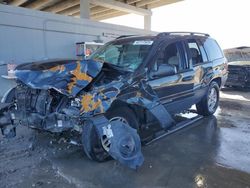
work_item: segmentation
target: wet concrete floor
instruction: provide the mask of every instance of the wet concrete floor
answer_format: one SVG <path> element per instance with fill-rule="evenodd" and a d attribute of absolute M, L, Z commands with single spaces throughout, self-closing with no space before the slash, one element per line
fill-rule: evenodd
<path fill-rule="evenodd" d="M 219 108 L 214 116 L 201 119 L 193 125 L 142 148 L 145 159 L 143 166 L 136 171 L 126 168 L 115 161 L 111 161 L 103 163 L 98 163 L 88 160 L 82 151 L 80 146 L 76 146 L 65 143 L 65 139 L 46 133 L 38 133 L 37 131 L 25 128 L 18 129 L 18 137 L 9 140 L 3 139 L 0 135 L 0 187 L 63 187 L 67 188 L 72 187 L 104 187 L 125 187 L 129 188 L 138 187 L 146 188 L 151 187 L 190 188 L 188 187 L 250 188 L 250 91 L 233 91 L 226 89 L 221 93 L 221 100 Z"/>

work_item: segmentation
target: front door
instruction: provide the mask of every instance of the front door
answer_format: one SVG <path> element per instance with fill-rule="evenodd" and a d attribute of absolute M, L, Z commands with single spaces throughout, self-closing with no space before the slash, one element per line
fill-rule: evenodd
<path fill-rule="evenodd" d="M 188 108 L 193 104 L 194 90 L 194 70 L 189 67 L 189 65 L 183 43 L 181 42 L 173 42 L 162 48 L 162 50 L 158 54 L 152 67 L 150 71 L 157 71 L 161 64 L 166 64 L 170 65 L 175 68 L 175 73 L 169 75 L 165 75 L 157 76 L 157 74 L 153 77 L 151 77 L 148 83 L 158 96 L 160 100 L 160 102 L 166 106 L 167 110 L 171 113 L 176 113 Z"/>

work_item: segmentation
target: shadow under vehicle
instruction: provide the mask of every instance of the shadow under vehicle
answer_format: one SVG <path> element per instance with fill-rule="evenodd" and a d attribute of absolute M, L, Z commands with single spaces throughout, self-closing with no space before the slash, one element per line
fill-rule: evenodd
<path fill-rule="evenodd" d="M 15 136 L 15 126 L 22 125 L 37 129 L 58 133 L 70 131 L 80 134 L 84 151 L 89 158 L 101 162 L 113 158 L 132 168 L 136 168 L 143 164 L 143 156 L 141 152 L 141 138 L 145 136 L 142 133 L 157 125 L 168 134 L 190 124 L 195 120 L 191 118 L 188 122 L 182 121 L 175 115 L 186 111 L 196 103 L 197 113 L 204 116 L 212 115 L 217 110 L 219 99 L 219 90 L 224 84 L 227 77 L 227 65 L 226 60 L 217 42 L 207 34 L 184 32 L 172 32 L 170 33 L 161 33 L 156 36 L 123 36 L 104 45 L 86 59 L 81 61 L 73 60 L 55 60 L 22 64 L 16 68 L 17 86 L 6 93 L 0 107 L 0 126 L 3 134 L 7 137 Z"/>

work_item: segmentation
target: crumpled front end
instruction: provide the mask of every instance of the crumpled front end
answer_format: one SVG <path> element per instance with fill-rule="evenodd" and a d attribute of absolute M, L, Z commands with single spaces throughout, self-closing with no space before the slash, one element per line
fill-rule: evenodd
<path fill-rule="evenodd" d="M 16 102 L 15 106 L 11 111 L 14 115 L 11 123 L 17 122 L 23 125 L 53 132 L 60 132 L 68 130 L 75 130 L 81 133 L 84 126 L 86 126 L 86 122 L 91 122 L 94 127 L 98 130 L 99 137 L 106 136 L 110 136 L 111 147 L 108 152 L 113 158 L 134 169 L 142 165 L 143 161 L 143 157 L 141 153 L 141 142 L 136 130 L 121 122 L 110 123 L 106 118 L 105 114 L 112 106 L 114 102 L 121 102 L 127 105 L 135 105 L 149 111 L 159 122 L 163 129 L 171 127 L 174 121 L 160 102 L 156 94 L 148 84 L 145 79 L 145 75 L 134 79 L 122 72 L 120 72 L 110 65 L 101 62 L 90 60 L 83 61 L 75 61 L 53 62 L 31 64 L 27 64 L 17 67 L 16 76 L 20 82 L 16 88 L 14 97 Z M 104 119 L 103 123 L 98 123 L 94 120 L 100 117 Z M 112 132 L 111 136 L 107 132 Z"/>
<path fill-rule="evenodd" d="M 54 89 L 61 93 L 65 95 L 74 97 L 84 88 L 88 86 L 97 75 L 101 72 L 103 64 L 102 62 L 91 60 L 83 60 L 81 61 L 53 61 L 38 63 L 34 63 L 24 64 L 17 67 L 15 74 L 18 80 L 30 87 L 34 89 L 41 89 L 45 90 Z"/>

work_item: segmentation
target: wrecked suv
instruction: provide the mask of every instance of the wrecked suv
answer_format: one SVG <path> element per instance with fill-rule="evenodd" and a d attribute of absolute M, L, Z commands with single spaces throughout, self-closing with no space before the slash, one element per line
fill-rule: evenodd
<path fill-rule="evenodd" d="M 166 131 L 176 125 L 172 115 L 185 111 L 196 103 L 197 113 L 206 116 L 213 114 L 217 109 L 219 98 L 219 89 L 225 82 L 227 75 L 227 67 L 226 60 L 217 42 L 206 34 L 198 33 L 176 33 L 161 33 L 156 36 L 124 36 L 108 43 L 99 49 L 87 59 L 79 61 L 75 60 L 59 60 L 21 64 L 15 70 L 17 86 L 6 93 L 2 100 L 0 111 L 0 126 L 3 134 L 7 137 L 15 136 L 16 126 L 21 125 L 55 133 L 67 131 L 78 132 L 81 136 L 83 149 L 89 158 L 98 161 L 106 161 L 112 157 L 134 169 L 143 163 L 140 138 L 142 132 L 150 126 L 159 126 Z"/>

